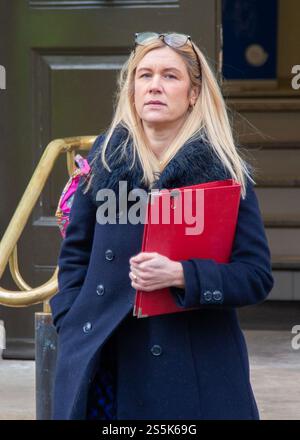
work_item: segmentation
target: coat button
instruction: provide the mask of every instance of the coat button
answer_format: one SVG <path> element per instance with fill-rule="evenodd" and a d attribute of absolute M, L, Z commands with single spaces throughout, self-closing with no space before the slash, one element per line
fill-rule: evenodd
<path fill-rule="evenodd" d="M 105 256 L 106 260 L 110 261 L 113 260 L 114 256 L 113 251 L 109 249 L 107 251 L 106 249 Z"/>
<path fill-rule="evenodd" d="M 91 322 L 86 322 L 83 327 L 83 331 L 86 333 L 87 333 L 92 329 L 92 325 Z"/>
<path fill-rule="evenodd" d="M 151 349 L 151 351 L 154 356 L 158 356 L 162 353 L 162 349 L 160 345 L 153 345 Z"/>
<path fill-rule="evenodd" d="M 208 302 L 211 301 L 212 297 L 212 292 L 210 291 L 205 291 L 203 295 L 204 295 L 205 302 L 206 301 Z"/>
<path fill-rule="evenodd" d="M 100 283 L 97 287 L 96 291 L 99 296 L 103 295 L 105 290 L 104 286 L 101 284 Z"/>
<path fill-rule="evenodd" d="M 212 295 L 213 295 L 213 299 L 217 301 L 220 301 L 221 300 L 223 296 L 221 292 L 216 290 L 217 291 L 214 291 Z"/>

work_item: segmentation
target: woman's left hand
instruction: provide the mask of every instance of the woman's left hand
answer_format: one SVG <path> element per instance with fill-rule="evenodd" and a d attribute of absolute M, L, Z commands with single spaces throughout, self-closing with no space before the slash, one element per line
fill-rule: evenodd
<path fill-rule="evenodd" d="M 181 263 L 171 260 L 167 257 L 155 252 L 142 252 L 134 256 L 129 259 L 130 265 L 130 269 L 129 276 L 132 281 L 131 284 L 135 290 L 151 291 L 172 286 L 184 287 L 184 283 L 183 268 Z"/>

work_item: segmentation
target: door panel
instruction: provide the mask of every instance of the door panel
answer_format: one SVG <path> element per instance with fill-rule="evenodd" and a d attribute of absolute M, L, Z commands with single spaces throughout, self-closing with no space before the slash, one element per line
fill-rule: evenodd
<path fill-rule="evenodd" d="M 6 68 L 7 78 L 7 90 L 0 90 L 1 168 L 1 205 L 0 230 L 2 235 L 46 146 L 52 139 L 77 135 L 97 135 L 108 125 L 112 114 L 112 98 L 115 92 L 116 74 L 133 47 L 133 33 L 148 30 L 159 31 L 176 31 L 190 34 L 204 51 L 215 68 L 219 46 L 218 34 L 220 14 L 219 1 L 196 0 L 134 1 L 126 0 L 94 1 L 0 0 L 0 22 L 1 26 L 0 51 L 0 64 Z M 19 257 L 22 274 L 29 284 L 36 286 L 49 278 L 56 264 L 61 239 L 53 217 L 59 195 L 66 180 L 65 160 L 62 156 L 52 174 L 34 211 L 19 246 Z M 0 317 L 5 320 L 8 339 L 5 357 L 31 357 L 25 349 L 29 342 L 33 343 L 34 331 L 34 311 L 41 310 L 43 305 L 14 309 L 0 306 Z M 15 288 L 7 273 L 2 283 L 6 288 Z"/>

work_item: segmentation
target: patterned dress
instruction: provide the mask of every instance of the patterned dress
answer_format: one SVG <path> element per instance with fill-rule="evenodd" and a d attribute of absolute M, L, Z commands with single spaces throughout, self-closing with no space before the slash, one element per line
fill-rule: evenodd
<path fill-rule="evenodd" d="M 111 420 L 116 419 L 116 385 L 117 370 L 114 340 L 112 339 L 106 342 L 101 354 L 101 360 L 90 387 L 88 396 L 87 413 L 87 420 Z"/>

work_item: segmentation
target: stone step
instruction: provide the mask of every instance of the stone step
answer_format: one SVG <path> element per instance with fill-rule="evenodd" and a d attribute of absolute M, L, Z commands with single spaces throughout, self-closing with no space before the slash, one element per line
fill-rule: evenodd
<path fill-rule="evenodd" d="M 300 188 L 300 177 L 291 175 L 289 176 L 283 176 L 285 175 L 277 176 L 272 176 L 268 176 L 258 177 L 254 178 L 254 179 L 256 183 L 256 188 L 260 187 L 263 188 Z"/>
<path fill-rule="evenodd" d="M 278 223 L 278 219 L 287 220 L 291 222 L 297 222 L 300 218 L 300 187 L 270 188 L 255 187 L 255 192 L 257 196 L 262 214 L 264 219 L 269 221 L 273 221 Z"/>
<path fill-rule="evenodd" d="M 299 186 L 300 184 L 299 166 L 300 162 L 300 148 L 283 148 L 269 149 L 261 147 L 262 148 L 254 148 L 248 149 L 245 153 L 246 158 L 253 166 L 255 170 L 255 174 L 256 178 L 254 180 L 261 185 L 276 186 L 276 185 L 283 186 Z"/>
<path fill-rule="evenodd" d="M 272 255 L 284 255 L 297 256 L 299 255 L 300 241 L 300 228 L 291 227 L 287 228 L 272 227 L 270 228 L 265 228 L 266 233 Z"/>
<path fill-rule="evenodd" d="M 286 218 L 284 218 L 277 216 L 272 216 L 266 217 L 268 216 L 263 216 L 264 224 L 266 228 L 300 228 L 300 216 L 296 216 L 294 217 L 290 216 Z"/>
<path fill-rule="evenodd" d="M 271 256 L 272 264 L 272 269 L 277 270 L 300 270 L 300 255 L 273 255 Z"/>

